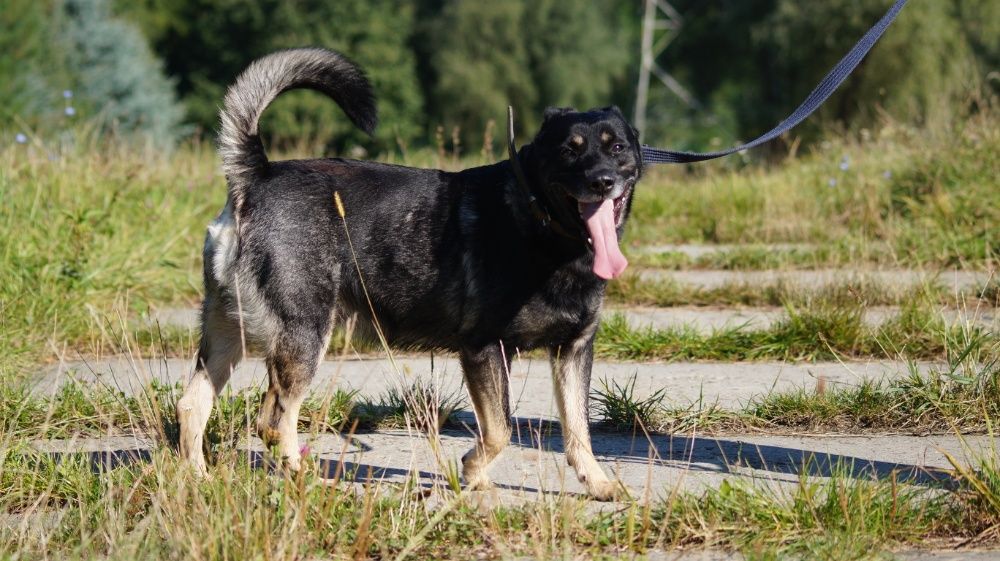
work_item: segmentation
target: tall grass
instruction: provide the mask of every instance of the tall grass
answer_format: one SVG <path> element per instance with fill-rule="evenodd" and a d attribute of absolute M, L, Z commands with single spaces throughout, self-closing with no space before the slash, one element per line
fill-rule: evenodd
<path fill-rule="evenodd" d="M 93 145 L 84 150 L 50 148 L 42 145 L 15 146 L 0 150 L 0 238 L 0 301 L 3 309 L 0 342 L 0 372 L 7 378 L 34 361 L 63 352 L 66 347 L 96 353 L 113 344 L 108 332 L 154 305 L 193 301 L 198 292 L 201 242 L 205 225 L 219 207 L 225 190 L 211 151 L 195 147 L 166 158 L 153 153 L 141 154 L 116 145 Z"/>

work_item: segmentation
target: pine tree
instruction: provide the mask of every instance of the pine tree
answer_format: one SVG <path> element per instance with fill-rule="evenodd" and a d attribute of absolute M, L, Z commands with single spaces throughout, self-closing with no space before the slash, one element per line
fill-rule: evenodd
<path fill-rule="evenodd" d="M 68 65 L 75 79 L 77 97 L 92 109 L 93 114 L 81 116 L 97 119 L 104 130 L 127 134 L 141 134 L 160 144 L 170 144 L 178 137 L 183 113 L 181 106 L 176 102 L 173 83 L 165 77 L 160 63 L 153 55 L 140 31 L 134 26 L 112 16 L 108 0 L 66 0 L 63 6 L 65 18 L 60 34 L 65 46 Z"/>

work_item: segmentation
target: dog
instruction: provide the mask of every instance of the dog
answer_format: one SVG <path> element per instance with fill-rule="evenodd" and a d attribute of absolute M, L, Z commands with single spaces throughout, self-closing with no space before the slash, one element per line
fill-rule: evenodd
<path fill-rule="evenodd" d="M 638 134 L 616 106 L 582 112 L 567 108 L 549 108 L 534 140 L 500 163 L 451 172 L 335 158 L 269 162 L 258 132 L 258 119 L 280 93 L 297 88 L 313 89 L 330 96 L 357 127 L 371 135 L 378 121 L 373 90 L 362 69 L 341 54 L 316 47 L 278 51 L 253 62 L 226 92 L 218 147 L 229 190 L 225 207 L 208 228 L 204 249 L 204 299 L 201 311 L 201 336 L 195 369 L 177 406 L 181 455 L 204 474 L 203 436 L 213 403 L 241 357 L 246 340 L 264 349 L 269 382 L 257 421 L 258 434 L 296 471 L 300 466 L 296 424 L 307 387 L 325 353 L 335 323 L 353 315 L 359 326 L 376 323 L 391 346 L 414 349 L 435 349 L 458 353 L 478 425 L 476 444 L 462 459 L 466 489 L 489 488 L 488 466 L 510 441 L 509 368 L 514 350 L 548 349 L 567 459 L 592 497 L 608 501 L 622 492 L 597 463 L 590 444 L 588 403 L 594 341 L 607 282 L 628 265 L 618 246 L 643 166 Z"/>

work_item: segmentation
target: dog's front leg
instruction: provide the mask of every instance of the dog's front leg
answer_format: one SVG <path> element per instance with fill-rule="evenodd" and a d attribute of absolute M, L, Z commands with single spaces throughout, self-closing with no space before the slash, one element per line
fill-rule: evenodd
<path fill-rule="evenodd" d="M 579 481 L 585 485 L 590 495 L 599 500 L 613 500 L 621 494 L 623 487 L 608 478 L 593 455 L 589 430 L 589 412 L 588 408 L 590 379 L 593 360 L 593 344 L 596 325 L 571 343 L 550 349 L 554 388 L 561 417 L 565 452 L 568 463 L 575 469 Z"/>
<path fill-rule="evenodd" d="M 463 476 L 468 490 L 479 490 L 488 488 L 492 485 L 486 470 L 488 466 L 508 444 L 511 436 L 509 398 L 509 375 L 510 360 L 505 356 L 499 342 L 480 349 L 467 349 L 459 353 L 464 376 L 474 408 L 479 432 L 475 446 L 463 457 Z"/>

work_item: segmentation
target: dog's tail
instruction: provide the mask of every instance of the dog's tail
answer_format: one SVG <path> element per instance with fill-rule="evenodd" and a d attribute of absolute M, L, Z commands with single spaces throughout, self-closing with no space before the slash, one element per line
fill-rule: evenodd
<path fill-rule="evenodd" d="M 219 149 L 228 183 L 230 196 L 238 212 L 241 206 L 244 188 L 267 171 L 268 162 L 258 131 L 258 122 L 262 113 L 277 96 L 286 91 L 302 88 L 317 90 L 329 96 L 336 102 L 355 125 L 371 135 L 378 123 L 373 90 L 362 69 L 340 53 L 320 48 L 299 48 L 276 52 L 254 61 L 227 91 L 221 116 L 221 129 L 219 139 Z"/>

